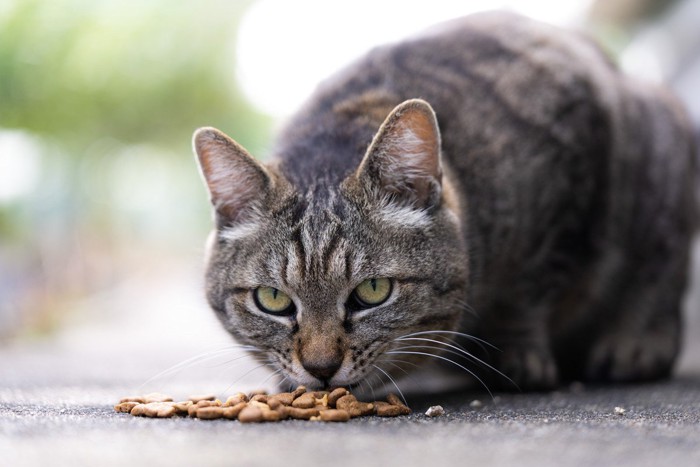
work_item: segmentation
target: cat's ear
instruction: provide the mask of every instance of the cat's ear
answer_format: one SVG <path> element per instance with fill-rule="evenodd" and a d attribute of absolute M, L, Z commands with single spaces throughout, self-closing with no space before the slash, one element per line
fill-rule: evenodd
<path fill-rule="evenodd" d="M 270 185 L 270 176 L 267 170 L 260 164 L 241 146 L 222 132 L 214 128 L 200 128 L 194 133 L 193 144 L 198 160 L 201 171 L 209 191 L 211 202 L 218 215 L 231 222 L 237 222 L 245 219 L 249 213 L 263 202 Z"/>
<path fill-rule="evenodd" d="M 361 182 L 382 197 L 389 197 L 392 201 L 420 209 L 432 209 L 440 203 L 442 189 L 441 146 L 440 135 L 434 111 L 428 103 L 419 99 L 413 99 L 404 102 L 396 107 L 386 119 L 375 136 L 356 174 Z"/>

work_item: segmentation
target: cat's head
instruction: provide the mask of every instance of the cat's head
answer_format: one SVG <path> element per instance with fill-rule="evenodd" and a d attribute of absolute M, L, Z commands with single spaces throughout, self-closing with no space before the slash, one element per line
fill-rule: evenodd
<path fill-rule="evenodd" d="M 426 102 L 412 99 L 396 107 L 385 120 L 355 171 L 333 187 L 322 181 L 302 193 L 289 181 L 278 164 L 260 164 L 246 150 L 218 130 L 206 127 L 195 132 L 194 145 L 215 212 L 216 228 L 210 239 L 206 280 L 207 298 L 226 329 L 240 342 L 260 348 L 256 356 L 280 371 L 289 383 L 314 387 L 356 384 L 372 374 L 401 375 L 412 370 L 422 353 L 434 353 L 424 341 L 395 340 L 413 333 L 455 329 L 465 304 L 467 261 L 457 196 L 442 175 L 440 136 L 434 112 Z"/>

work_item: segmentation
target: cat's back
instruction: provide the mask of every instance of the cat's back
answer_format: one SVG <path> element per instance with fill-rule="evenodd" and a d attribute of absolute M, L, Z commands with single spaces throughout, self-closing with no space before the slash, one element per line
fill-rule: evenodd
<path fill-rule="evenodd" d="M 590 138 L 594 127 L 606 127 L 599 121 L 605 118 L 602 102 L 612 100 L 608 83 L 615 72 L 604 54 L 585 37 L 508 12 L 485 12 L 438 25 L 402 42 L 379 47 L 322 83 L 306 104 L 291 120 L 281 135 L 276 153 L 279 158 L 294 161 L 288 165 L 292 172 L 337 172 L 336 180 L 343 179 L 359 162 L 372 137 L 392 108 L 409 98 L 422 98 L 429 102 L 436 112 L 441 133 L 444 159 L 457 171 L 467 170 L 487 152 L 497 156 L 508 146 L 527 140 L 530 146 L 555 143 L 573 147 Z"/>

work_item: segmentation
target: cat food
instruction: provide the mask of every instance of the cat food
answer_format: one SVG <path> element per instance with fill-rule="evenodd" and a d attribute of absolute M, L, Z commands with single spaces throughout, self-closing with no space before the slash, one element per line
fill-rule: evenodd
<path fill-rule="evenodd" d="M 174 402 L 172 397 L 157 393 L 123 398 L 114 408 L 115 412 L 128 413 L 134 416 L 157 418 L 167 418 L 175 416 L 187 416 L 203 420 L 227 419 L 247 423 L 272 422 L 289 419 L 331 422 L 346 422 L 352 418 L 374 415 L 384 417 L 392 417 L 409 414 L 411 410 L 394 394 L 389 394 L 385 401 L 377 401 L 370 403 L 360 401 L 345 388 L 336 388 L 331 391 L 307 391 L 303 385 L 292 392 L 269 394 L 259 391 L 250 394 L 238 393 L 229 397 L 223 402 L 214 395 L 191 395 L 187 401 Z"/>

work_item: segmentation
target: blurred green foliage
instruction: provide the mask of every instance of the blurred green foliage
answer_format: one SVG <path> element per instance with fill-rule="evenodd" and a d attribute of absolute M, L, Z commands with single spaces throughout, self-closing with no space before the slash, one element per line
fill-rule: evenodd
<path fill-rule="evenodd" d="M 0 338 L 36 317 L 58 308 L 61 300 L 70 300 L 107 288 L 127 276 L 129 261 L 142 263 L 178 247 L 197 251 L 210 225 L 209 208 L 191 150 L 191 134 L 198 126 L 213 125 L 222 129 L 259 155 L 270 132 L 270 119 L 256 112 L 241 96 L 235 80 L 235 39 L 239 18 L 251 1 L 84 0 L 3 0 L 0 4 L 0 171 L 0 184 L 13 178 L 20 168 L 31 171 L 31 189 L 0 199 Z M 8 135 L 25 143 L 19 146 L 3 145 Z"/>
<path fill-rule="evenodd" d="M 12 128 L 23 128 L 37 134 L 55 136 L 61 143 L 80 148 L 102 135 L 127 143 L 146 141 L 175 148 L 187 145 L 192 129 L 205 123 L 228 128 L 239 136 L 243 144 L 258 144 L 265 121 L 256 116 L 239 95 L 233 77 L 235 34 L 238 17 L 248 2 L 234 1 L 197 2 L 86 0 L 5 0 L 0 15 L 0 125 Z M 238 114 L 245 114 L 246 118 L 234 118 Z"/>

